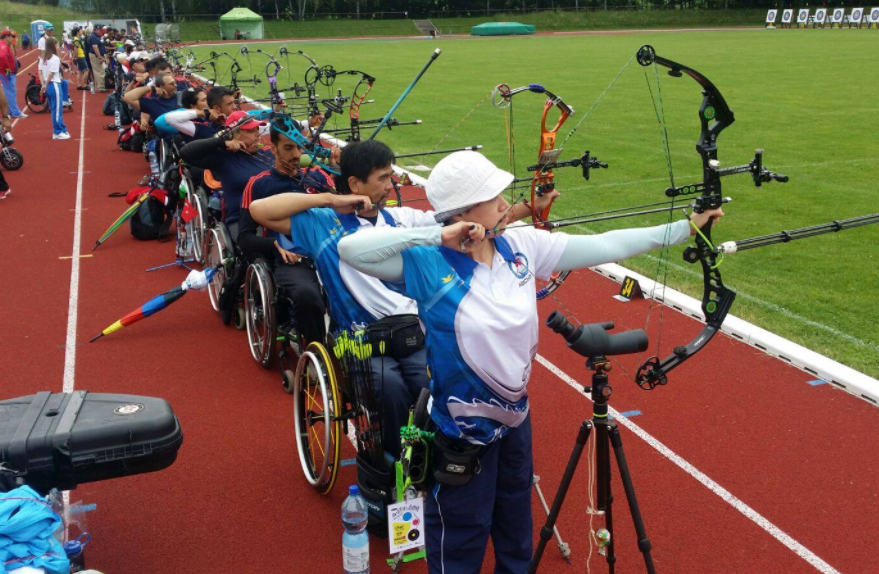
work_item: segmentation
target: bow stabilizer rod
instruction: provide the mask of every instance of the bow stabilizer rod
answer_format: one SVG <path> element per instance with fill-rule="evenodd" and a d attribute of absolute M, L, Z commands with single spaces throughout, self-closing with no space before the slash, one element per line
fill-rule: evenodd
<path fill-rule="evenodd" d="M 379 124 L 367 139 L 372 140 L 385 126 L 387 122 L 403 101 L 409 94 L 417 83 L 436 59 L 441 55 L 441 51 L 438 47 L 431 55 L 428 61 L 395 103 L 390 109 Z"/>
<path fill-rule="evenodd" d="M 822 224 L 789 230 L 767 235 L 759 236 L 741 240 L 724 242 L 717 246 L 719 253 L 730 254 L 745 250 L 793 241 L 868 225 L 879 223 L 879 213 L 875 213 L 846 219 L 833 221 Z"/>

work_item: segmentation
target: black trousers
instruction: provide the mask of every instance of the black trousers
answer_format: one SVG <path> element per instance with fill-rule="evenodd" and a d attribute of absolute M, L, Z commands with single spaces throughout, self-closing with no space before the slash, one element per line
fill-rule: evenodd
<path fill-rule="evenodd" d="M 311 266 L 300 264 L 292 265 L 280 263 L 274 265 L 273 274 L 277 287 L 286 291 L 292 299 L 292 312 L 299 333 L 309 342 L 315 341 L 322 342 L 325 338 L 326 330 L 325 325 L 326 305 L 316 272 Z"/>
<path fill-rule="evenodd" d="M 9 186 L 5 179 L 2 171 L 0 171 L 0 192 L 4 192 L 9 190 Z"/>

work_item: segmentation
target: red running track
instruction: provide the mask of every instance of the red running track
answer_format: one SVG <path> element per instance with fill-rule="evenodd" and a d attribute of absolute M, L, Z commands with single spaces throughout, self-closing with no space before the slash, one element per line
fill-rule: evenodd
<path fill-rule="evenodd" d="M 290 398 L 282 389 L 275 372 L 263 370 L 250 360 L 244 333 L 222 326 L 203 293 L 192 293 L 161 314 L 90 345 L 86 341 L 128 311 L 184 279 L 185 270 L 170 269 L 147 274 L 144 269 L 173 260 L 173 244 L 135 241 L 124 228 L 92 254 L 92 243 L 126 206 L 108 193 L 130 189 L 148 169 L 141 155 L 117 150 L 114 133 L 101 129 L 111 119 L 100 114 L 103 97 L 75 91 L 75 113 L 64 116 L 74 140 L 53 142 L 47 114 L 18 122 L 14 134 L 27 162 L 21 172 L 6 174 L 15 192 L 0 204 L 0 246 L 6 291 L 0 313 L 3 329 L 2 398 L 63 389 L 77 183 L 82 176 L 81 251 L 73 381 L 75 389 L 160 396 L 170 401 L 184 428 L 185 440 L 176 464 L 162 472 L 80 486 L 70 498 L 98 504 L 88 523 L 94 539 L 88 548 L 88 565 L 108 573 L 340 572 L 340 507 L 346 485 L 355 482 L 355 468 L 343 466 L 336 491 L 324 498 L 313 493 L 301 476 L 293 437 Z M 664 454 L 624 427 L 622 436 L 659 573 L 878 572 L 879 485 L 879 415 L 875 408 L 828 385 L 810 386 L 807 375 L 721 334 L 697 357 L 672 374 L 668 387 L 642 392 L 617 368 L 611 374 L 614 409 L 642 413 L 629 420 L 668 449 Z M 555 492 L 581 422 L 590 416 L 590 402 L 545 366 L 550 364 L 584 384 L 590 373 L 558 337 L 545 329 L 531 383 L 536 469 L 547 497 Z M 558 291 L 560 301 L 583 321 L 614 320 L 619 328 L 642 328 L 648 302 L 620 303 L 612 298 L 619 286 L 591 272 L 578 272 Z M 565 565 L 551 543 L 541 572 L 585 571 L 587 553 L 586 466 L 584 457 L 558 525 L 573 549 L 573 566 Z M 614 482 L 618 572 L 643 572 L 620 483 Z M 666 309 L 663 340 L 678 343 L 690 340 L 702 325 Z M 736 500 L 732 505 L 669 459 L 677 455 Z M 385 572 L 383 541 L 372 541 L 372 572 Z M 561 306 L 552 300 L 540 305 L 541 317 Z M 535 534 L 544 516 L 534 497 Z M 591 570 L 605 573 L 606 565 L 593 554 Z M 424 563 L 405 565 L 404 572 L 426 572 Z M 763 527 L 745 515 L 749 508 L 764 519 Z M 635 357 L 622 359 L 621 366 L 632 372 Z M 79 152 L 81 134 L 85 135 L 82 174 Z M 354 455 L 346 442 L 344 459 Z"/>

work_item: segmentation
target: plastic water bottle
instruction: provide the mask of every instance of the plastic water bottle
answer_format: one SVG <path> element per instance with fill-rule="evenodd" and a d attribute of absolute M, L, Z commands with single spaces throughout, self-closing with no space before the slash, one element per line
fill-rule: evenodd
<path fill-rule="evenodd" d="M 76 573 L 81 572 L 85 570 L 84 547 L 90 542 L 91 538 L 88 533 L 83 533 L 77 538 L 64 543 L 63 547 L 71 566 L 70 573 Z"/>
<path fill-rule="evenodd" d="M 368 517 L 366 504 L 359 492 L 359 486 L 353 484 L 349 489 L 349 495 L 342 504 L 342 521 L 345 531 L 342 538 L 343 554 L 343 569 L 346 574 L 369 574 L 369 539 L 366 530 Z"/>
<path fill-rule="evenodd" d="M 89 82 L 89 86 L 91 94 L 95 94 L 96 93 L 94 81 Z"/>
<path fill-rule="evenodd" d="M 160 169 L 158 161 L 156 152 L 152 149 L 148 152 L 148 156 L 151 172 L 151 178 L 158 178 L 160 173 Z"/>

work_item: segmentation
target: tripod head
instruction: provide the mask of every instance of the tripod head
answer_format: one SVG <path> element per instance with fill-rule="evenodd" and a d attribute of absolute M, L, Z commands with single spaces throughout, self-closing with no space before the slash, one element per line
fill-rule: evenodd
<path fill-rule="evenodd" d="M 569 323 L 566 317 L 556 310 L 547 318 L 546 325 L 555 332 L 561 334 L 567 342 L 569 348 L 594 362 L 593 359 L 614 355 L 630 354 L 645 351 L 649 345 L 646 333 L 643 329 L 632 330 L 610 335 L 608 331 L 614 328 L 614 322 L 609 322 L 588 324 L 575 327 Z"/>

